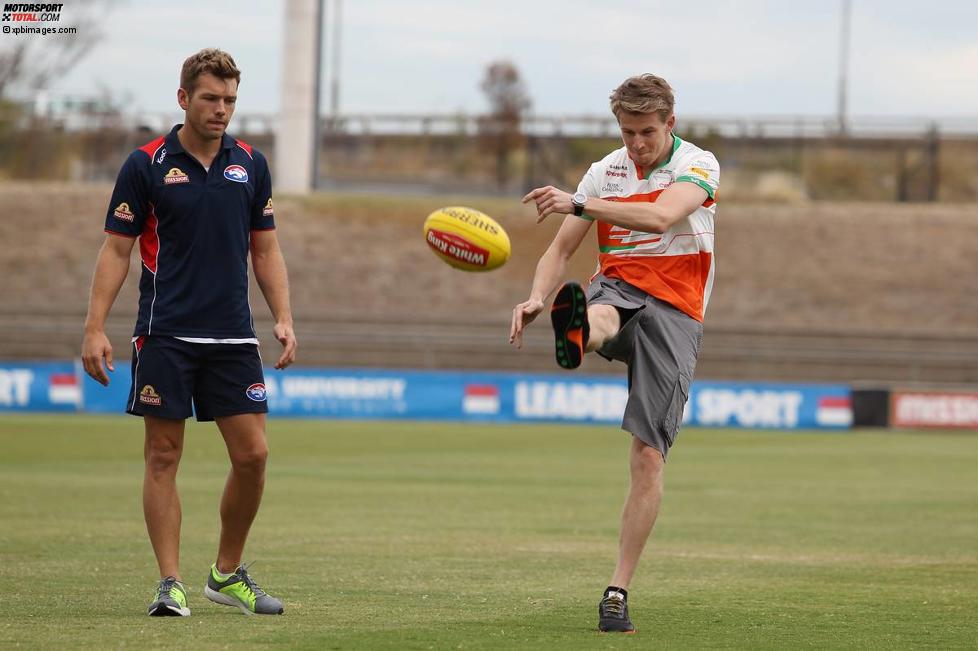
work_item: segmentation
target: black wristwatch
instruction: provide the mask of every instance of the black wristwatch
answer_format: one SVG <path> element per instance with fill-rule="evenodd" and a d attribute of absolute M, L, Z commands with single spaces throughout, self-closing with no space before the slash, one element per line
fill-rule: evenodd
<path fill-rule="evenodd" d="M 573 215 L 577 216 L 582 216 L 588 198 L 587 195 L 581 192 L 576 192 L 572 198 L 572 203 L 574 207 Z"/>

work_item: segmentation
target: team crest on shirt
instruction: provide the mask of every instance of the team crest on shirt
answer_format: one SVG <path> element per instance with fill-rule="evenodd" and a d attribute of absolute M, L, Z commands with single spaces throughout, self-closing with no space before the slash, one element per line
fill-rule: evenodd
<path fill-rule="evenodd" d="M 164 184 L 167 185 L 182 183 L 188 183 L 190 180 L 188 175 L 177 167 L 172 167 L 164 177 Z"/>
<path fill-rule="evenodd" d="M 245 168 L 240 165 L 235 164 L 227 166 L 223 173 L 225 178 L 232 181 L 242 183 L 248 183 L 248 174 Z"/>
<path fill-rule="evenodd" d="M 152 385 L 145 385 L 141 390 L 139 396 L 139 400 L 141 403 L 153 406 L 160 406 L 162 401 L 161 396 L 157 393 Z"/>
<path fill-rule="evenodd" d="M 127 202 L 122 202 L 115 208 L 113 213 L 114 217 L 123 221 L 130 222 L 134 222 L 134 216 Z"/>
<path fill-rule="evenodd" d="M 249 386 L 246 390 L 247 397 L 252 401 L 261 402 L 266 400 L 267 394 L 265 386 L 263 383 L 256 383 Z"/>
<path fill-rule="evenodd" d="M 271 198 L 269 198 L 263 210 L 263 216 L 268 217 L 273 216 L 273 203 Z"/>

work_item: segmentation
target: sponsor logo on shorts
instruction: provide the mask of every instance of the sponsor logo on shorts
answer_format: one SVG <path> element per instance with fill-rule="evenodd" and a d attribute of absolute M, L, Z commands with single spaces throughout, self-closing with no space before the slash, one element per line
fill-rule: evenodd
<path fill-rule="evenodd" d="M 262 383 L 256 383 L 249 386 L 246 390 L 246 395 L 250 400 L 258 402 L 265 401 L 267 396 L 265 385 Z"/>
<path fill-rule="evenodd" d="M 264 208 L 262 213 L 264 217 L 268 217 L 273 216 L 273 203 L 271 198 L 269 198 Z"/>
<path fill-rule="evenodd" d="M 182 183 L 188 183 L 190 180 L 188 175 L 178 168 L 174 167 L 167 172 L 164 178 L 164 184 L 167 185 Z"/>
<path fill-rule="evenodd" d="M 113 213 L 114 217 L 123 221 L 130 222 L 134 222 L 134 216 L 127 202 L 122 202 L 115 208 Z"/>
<path fill-rule="evenodd" d="M 231 181 L 242 183 L 248 183 L 248 174 L 244 167 L 234 164 L 236 165 L 230 165 L 226 167 L 223 173 L 225 178 Z"/>
<path fill-rule="evenodd" d="M 139 402 L 145 404 L 153 406 L 160 406 L 162 401 L 161 396 L 157 393 L 152 385 L 145 385 L 141 390 L 139 396 Z"/>

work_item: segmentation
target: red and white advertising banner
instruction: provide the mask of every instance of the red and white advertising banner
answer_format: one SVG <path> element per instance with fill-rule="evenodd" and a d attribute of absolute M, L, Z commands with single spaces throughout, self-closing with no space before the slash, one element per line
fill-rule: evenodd
<path fill-rule="evenodd" d="M 891 395 L 891 405 L 890 424 L 894 427 L 920 427 L 978 429 L 978 392 L 936 392 L 894 391 Z"/>

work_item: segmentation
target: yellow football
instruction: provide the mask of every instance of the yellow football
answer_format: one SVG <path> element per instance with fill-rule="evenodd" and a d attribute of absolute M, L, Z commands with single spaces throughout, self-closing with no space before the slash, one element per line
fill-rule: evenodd
<path fill-rule="evenodd" d="M 446 207 L 431 213 L 424 222 L 424 236 L 428 245 L 436 255 L 450 266 L 467 271 L 489 271 L 502 266 L 511 256 L 511 244 L 507 234 L 500 224 L 480 211 L 464 207 Z"/>

